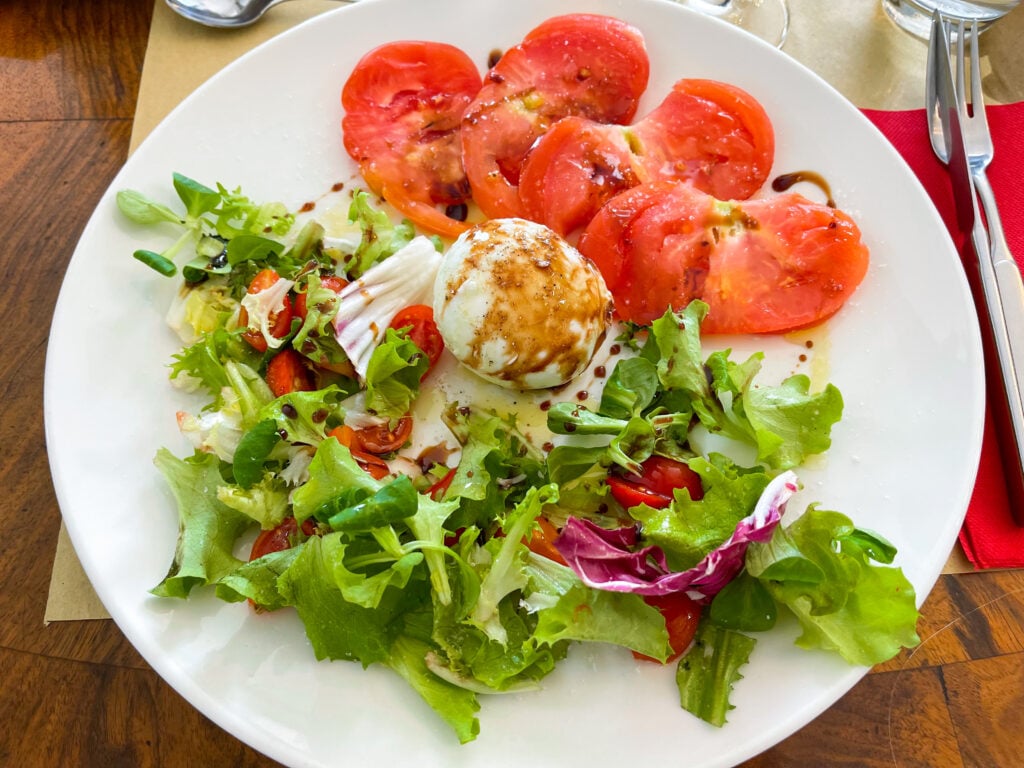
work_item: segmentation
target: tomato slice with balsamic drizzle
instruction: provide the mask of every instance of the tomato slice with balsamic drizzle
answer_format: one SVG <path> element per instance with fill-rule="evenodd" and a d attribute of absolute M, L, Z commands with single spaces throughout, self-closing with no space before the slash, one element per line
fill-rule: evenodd
<path fill-rule="evenodd" d="M 658 107 L 631 127 L 608 125 L 573 116 L 557 122 L 537 140 L 524 161 L 519 179 L 519 193 L 526 216 L 565 236 L 586 225 L 613 196 L 645 181 L 682 180 L 720 199 L 746 199 L 763 187 L 774 159 L 774 132 L 767 113 L 756 99 L 736 86 L 709 80 L 681 79 Z"/>
<path fill-rule="evenodd" d="M 524 215 L 517 190 L 523 160 L 536 139 L 558 120 L 575 114 L 602 123 L 628 123 L 633 117 L 649 77 L 649 62 L 641 33 L 634 27 L 614 18 L 592 14 L 570 14 L 549 19 L 528 33 L 520 44 L 507 51 L 485 77 L 484 85 L 466 111 L 462 126 L 463 160 L 475 202 L 489 218 Z"/>
<path fill-rule="evenodd" d="M 521 170 L 518 189 L 525 216 L 550 228 L 564 237 L 586 226 L 601 207 L 617 194 L 638 185 L 643 179 L 637 156 L 630 149 L 626 126 L 603 124 L 573 115 L 558 121 L 537 141 L 526 157 Z"/>
<path fill-rule="evenodd" d="M 312 377 L 301 355 L 293 349 L 287 348 L 277 353 L 268 363 L 266 373 L 266 379 L 268 386 L 276 398 L 293 392 L 310 391 L 314 389 Z"/>
<path fill-rule="evenodd" d="M 468 226 L 445 213 L 448 208 L 466 203 L 471 191 L 463 166 L 460 126 L 464 111 L 481 87 L 481 77 L 475 64 L 460 48 L 437 42 L 404 41 L 385 44 L 369 52 L 360 60 L 343 87 L 341 99 L 345 114 L 341 124 L 346 151 L 358 163 L 367 185 L 424 230 L 454 238 Z"/>

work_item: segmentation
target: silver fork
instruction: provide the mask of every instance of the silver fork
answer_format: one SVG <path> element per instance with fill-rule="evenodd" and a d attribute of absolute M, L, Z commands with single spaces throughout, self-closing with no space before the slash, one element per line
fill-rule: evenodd
<path fill-rule="evenodd" d="M 1007 245 L 993 195 L 985 171 L 995 152 L 988 126 L 981 83 L 977 25 L 963 20 L 948 22 L 935 12 L 930 46 L 926 97 L 931 143 L 936 155 L 950 167 L 961 228 L 971 228 L 971 241 L 977 257 L 976 293 L 990 385 L 990 392 L 1011 509 L 1019 525 L 1024 526 L 1024 324 L 1024 282 Z M 971 88 L 968 94 L 965 72 L 965 48 L 970 48 Z M 956 42 L 956 58 L 949 56 L 954 38 Z M 980 196 L 985 215 L 983 223 L 978 206 Z"/>
<path fill-rule="evenodd" d="M 977 23 L 966 23 L 960 20 L 956 29 L 956 50 L 958 102 L 962 107 L 961 115 L 966 115 L 963 124 L 968 160 L 987 224 L 993 265 L 998 271 L 1001 265 L 1011 268 L 1018 288 L 1021 283 L 1019 270 L 1006 242 L 996 201 L 986 171 L 994 156 L 994 147 L 986 116 L 980 66 Z M 970 87 L 968 91 L 965 73 L 965 46 L 970 49 Z M 1024 325 L 1012 326 L 1024 335 Z"/>

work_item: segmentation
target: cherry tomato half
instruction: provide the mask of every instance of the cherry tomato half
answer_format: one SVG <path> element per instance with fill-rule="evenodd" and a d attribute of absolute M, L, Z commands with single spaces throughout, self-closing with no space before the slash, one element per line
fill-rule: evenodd
<path fill-rule="evenodd" d="M 669 637 L 669 644 L 673 652 L 665 663 L 670 663 L 683 654 L 690 645 L 697 630 L 701 611 L 700 607 L 683 592 L 677 592 L 662 596 L 645 596 L 643 601 L 659 610 L 664 618 Z M 658 661 L 644 655 L 634 652 L 634 657 L 640 660 Z"/>
<path fill-rule="evenodd" d="M 525 543 L 532 552 L 564 565 L 568 565 L 564 558 L 554 545 L 554 540 L 558 537 L 559 532 L 552 523 L 545 518 L 539 516 L 536 520 L 537 525 L 532 532 L 531 539 Z"/>
<path fill-rule="evenodd" d="M 396 450 L 406 443 L 413 429 L 413 421 L 411 417 L 405 416 L 399 419 L 393 428 L 388 424 L 366 427 L 355 430 L 354 440 L 360 449 L 370 453 L 379 455 L 389 453 Z"/>
<path fill-rule="evenodd" d="M 428 358 L 430 365 L 424 374 L 424 378 L 438 361 L 444 349 L 444 343 L 433 317 L 432 308 L 426 305 L 411 305 L 399 311 L 390 323 L 390 327 L 396 330 L 408 329 L 409 338 Z"/>
<path fill-rule="evenodd" d="M 290 330 L 293 313 L 292 303 L 289 297 L 285 295 L 282 309 L 269 317 L 269 324 L 272 335 L 278 338 L 284 338 Z M 266 339 L 261 331 L 257 329 L 247 328 L 249 320 L 248 313 L 243 306 L 239 312 L 239 325 L 247 329 L 241 335 L 253 348 L 260 352 L 266 352 L 269 347 Z M 272 269 L 266 268 L 257 273 L 248 286 L 247 293 L 255 294 L 267 289 L 280 279 L 278 273 Z"/>
<path fill-rule="evenodd" d="M 287 517 L 277 527 L 261 531 L 253 543 L 249 558 L 250 562 L 273 552 L 282 551 L 292 547 L 299 529 L 298 523 L 294 517 Z M 315 531 L 315 522 L 311 519 L 307 519 L 301 526 L 302 532 L 307 536 L 313 535 Z"/>
<path fill-rule="evenodd" d="M 348 285 L 348 281 L 339 276 L 329 275 L 320 277 L 320 282 L 322 286 L 339 294 L 343 288 Z M 307 315 L 307 295 L 305 292 L 297 293 L 293 308 L 294 314 L 304 322 Z"/>
<path fill-rule="evenodd" d="M 378 456 L 363 451 L 359 446 L 354 429 L 346 425 L 342 425 L 331 430 L 327 433 L 329 437 L 333 437 L 348 448 L 353 458 L 362 469 L 376 479 L 382 479 L 390 474 L 390 468 L 386 462 Z"/>
<path fill-rule="evenodd" d="M 653 508 L 664 508 L 670 505 L 676 489 L 687 489 L 692 500 L 700 500 L 703 496 L 703 489 L 699 475 L 682 462 L 660 456 L 652 456 L 643 462 L 641 474 L 611 475 L 606 479 L 612 496 L 625 508 L 645 504 Z"/>
<path fill-rule="evenodd" d="M 268 385 L 275 397 L 280 397 L 289 393 L 299 391 L 310 391 L 314 389 L 311 376 L 303 361 L 303 357 L 293 349 L 288 348 L 277 353 L 268 363 L 266 374 L 266 380 Z"/>

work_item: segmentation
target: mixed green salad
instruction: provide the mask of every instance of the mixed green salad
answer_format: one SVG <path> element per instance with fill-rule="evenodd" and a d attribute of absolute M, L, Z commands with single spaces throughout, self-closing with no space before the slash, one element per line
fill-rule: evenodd
<path fill-rule="evenodd" d="M 699 330 L 706 308 L 698 301 L 645 327 L 625 326 L 597 404 L 587 407 L 566 390 L 550 393 L 544 444 L 519 427 L 517 416 L 468 402 L 449 402 L 439 415 L 458 450 L 403 455 L 419 426 L 412 414 L 441 351 L 423 314 L 395 323 L 400 310 L 423 303 L 411 275 L 445 244 L 420 237 L 408 222 L 396 222 L 366 192 L 352 192 L 342 237 L 275 204 L 256 204 L 238 190 L 208 187 L 175 174 L 181 212 L 128 190 L 118 194 L 118 207 L 130 220 L 178 233 L 167 249 L 134 254 L 164 275 L 185 278 L 168 319 L 185 344 L 169 363 L 172 383 L 205 395 L 205 407 L 177 418 L 196 450 L 183 458 L 161 448 L 154 459 L 176 498 L 181 530 L 169 573 L 152 593 L 182 599 L 200 591 L 262 611 L 295 610 L 317 658 L 385 665 L 401 675 L 465 743 L 477 737 L 480 695 L 536 688 L 575 642 L 613 643 L 632 650 L 641 663 L 674 664 L 681 706 L 715 726 L 725 724 L 731 691 L 761 632 L 771 629 L 780 613 L 794 614 L 802 630 L 796 645 L 837 652 L 854 665 L 874 665 L 917 643 L 914 589 L 894 562 L 895 547 L 842 514 L 814 504 L 782 521 L 787 502 L 800 486 L 794 468 L 828 449 L 844 403 L 835 386 L 811 393 L 808 377 L 796 374 L 776 385 L 757 382 L 763 355 L 736 362 L 728 350 L 704 354 Z M 745 467 L 723 454 L 695 450 L 695 434 L 718 434 L 756 454 L 756 463 Z"/>

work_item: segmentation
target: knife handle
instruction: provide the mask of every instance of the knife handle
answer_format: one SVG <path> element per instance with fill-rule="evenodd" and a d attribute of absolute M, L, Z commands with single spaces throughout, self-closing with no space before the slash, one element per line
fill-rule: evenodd
<path fill-rule="evenodd" d="M 1024 527 L 1024 378 L 1024 282 L 1004 238 L 989 184 L 983 173 L 975 175 L 975 182 L 993 238 L 991 242 L 981 221 L 976 218 L 972 239 L 978 260 L 977 265 L 986 307 L 980 314 L 985 355 L 989 397 L 993 410 L 993 419 L 1006 481 L 1010 510 L 1017 525 Z"/>

